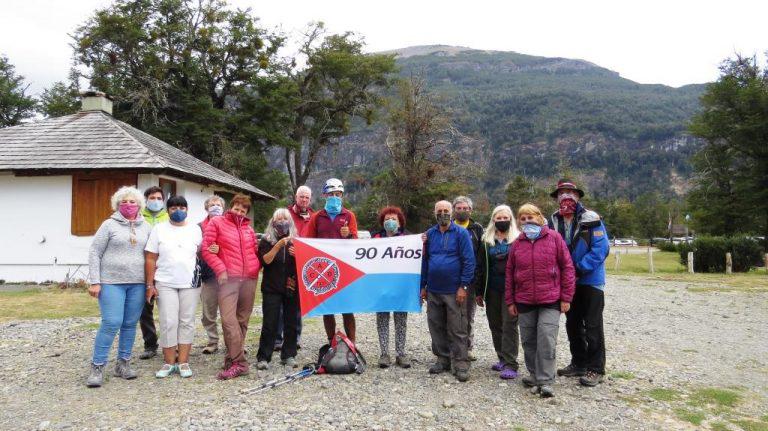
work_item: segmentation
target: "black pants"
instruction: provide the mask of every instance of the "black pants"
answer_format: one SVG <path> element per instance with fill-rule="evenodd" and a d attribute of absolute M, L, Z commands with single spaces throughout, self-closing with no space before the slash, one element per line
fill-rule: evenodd
<path fill-rule="evenodd" d="M 284 333 L 282 314 L 282 306 L 280 312 L 280 317 L 278 320 L 277 337 L 276 335 L 275 344 L 277 346 L 282 346 L 283 342 L 283 331 Z M 302 329 L 302 323 L 301 314 L 300 311 L 297 315 L 297 344 L 300 344 Z"/>
<path fill-rule="evenodd" d="M 158 338 L 156 329 L 154 323 L 153 308 L 154 310 L 154 303 L 149 303 L 144 300 L 144 305 L 140 319 L 140 326 L 144 343 L 145 350 L 158 350 Z"/>
<path fill-rule="evenodd" d="M 262 361 L 270 362 L 274 348 L 275 342 L 277 335 L 278 323 L 281 319 L 281 307 L 282 309 L 282 318 L 284 339 L 282 348 L 280 354 L 281 359 L 285 359 L 295 357 L 297 353 L 297 329 L 299 306 L 298 301 L 298 297 L 295 293 L 291 294 L 263 293 L 262 294 L 262 306 L 263 318 L 257 360 Z"/>
<path fill-rule="evenodd" d="M 605 374 L 605 363 L 606 359 L 603 323 L 604 297 L 604 292 L 594 287 L 586 285 L 577 285 L 570 309 L 566 315 L 566 328 L 572 357 L 571 363 L 574 367 L 601 374 Z"/>

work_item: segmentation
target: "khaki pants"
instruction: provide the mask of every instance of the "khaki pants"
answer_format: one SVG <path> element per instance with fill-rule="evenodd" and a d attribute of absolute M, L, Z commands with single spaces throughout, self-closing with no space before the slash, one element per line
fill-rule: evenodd
<path fill-rule="evenodd" d="M 200 293 L 200 297 L 202 305 L 202 313 L 201 322 L 208 337 L 207 345 L 218 345 L 219 341 L 219 337 L 217 325 L 218 303 L 218 283 L 215 278 L 203 282 Z"/>
<path fill-rule="evenodd" d="M 156 285 L 158 293 L 159 322 L 160 330 L 159 338 L 160 346 L 164 348 L 174 347 L 180 344 L 193 344 L 195 330 L 194 317 L 199 295 L 200 288 L 176 288 L 170 287 L 158 281 Z"/>
<path fill-rule="evenodd" d="M 218 294 L 218 300 L 221 317 L 223 336 L 227 350 L 225 362 L 238 362 L 244 364 L 248 363 L 244 354 L 244 344 L 250 318 L 253 308 L 256 285 L 256 279 L 234 279 L 219 287 Z"/>
<path fill-rule="evenodd" d="M 427 314 L 429 330 L 432 340 L 432 351 L 438 357 L 438 361 L 447 369 L 450 364 L 452 371 L 468 371 L 470 366 L 468 358 L 468 334 L 467 309 L 465 305 L 457 305 L 455 294 L 438 294 L 427 292 Z"/>

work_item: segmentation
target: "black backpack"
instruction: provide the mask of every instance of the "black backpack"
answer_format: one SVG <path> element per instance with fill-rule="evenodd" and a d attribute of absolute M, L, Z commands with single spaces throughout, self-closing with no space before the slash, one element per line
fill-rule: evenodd
<path fill-rule="evenodd" d="M 367 364 L 363 356 L 351 340 L 342 333 L 338 331 L 331 340 L 331 344 L 326 344 L 320 348 L 317 366 L 317 374 L 350 374 L 354 373 L 361 374 L 365 369 Z"/>

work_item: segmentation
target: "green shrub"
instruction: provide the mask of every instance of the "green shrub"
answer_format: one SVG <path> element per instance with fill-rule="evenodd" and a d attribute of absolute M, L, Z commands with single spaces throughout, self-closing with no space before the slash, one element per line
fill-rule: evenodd
<path fill-rule="evenodd" d="M 678 252 L 679 250 L 677 245 L 670 241 L 661 241 L 656 243 L 656 247 L 661 251 L 670 252 Z"/>
<path fill-rule="evenodd" d="M 725 257 L 727 252 L 731 252 L 734 272 L 748 272 L 752 266 L 759 265 L 761 261 L 763 251 L 761 245 L 756 241 L 747 237 L 718 237 L 702 236 L 697 238 L 691 243 L 682 243 L 677 246 L 680 254 L 682 264 L 687 266 L 687 255 L 691 250 L 694 254 L 694 271 L 707 273 L 720 272 L 725 272 Z"/>

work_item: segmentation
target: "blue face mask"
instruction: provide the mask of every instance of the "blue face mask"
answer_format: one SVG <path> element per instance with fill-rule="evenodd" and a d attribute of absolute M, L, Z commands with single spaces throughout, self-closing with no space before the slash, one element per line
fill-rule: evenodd
<path fill-rule="evenodd" d="M 383 225 L 384 229 L 388 232 L 396 232 L 399 227 L 399 224 L 397 220 L 389 219 L 385 221 L 384 221 Z"/>
<path fill-rule="evenodd" d="M 161 200 L 149 200 L 146 206 L 149 211 L 153 212 L 157 212 L 161 211 L 164 207 L 164 202 Z"/>
<path fill-rule="evenodd" d="M 174 210 L 170 215 L 170 219 L 175 222 L 179 223 L 184 221 L 185 220 L 187 216 L 187 212 L 184 210 Z"/>
<path fill-rule="evenodd" d="M 328 214 L 333 216 L 337 215 L 341 212 L 342 206 L 342 198 L 334 196 L 330 196 L 326 198 L 325 210 Z"/>
<path fill-rule="evenodd" d="M 526 236 L 529 240 L 533 240 L 537 239 L 540 235 L 542 227 L 536 224 L 531 223 L 527 223 L 522 226 L 522 230 Z"/>

